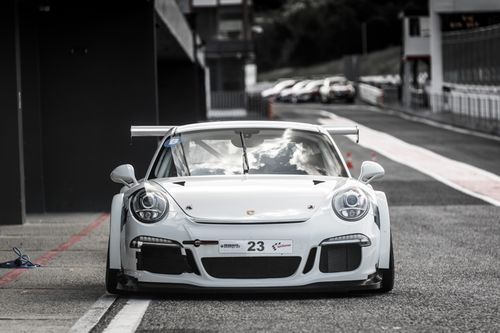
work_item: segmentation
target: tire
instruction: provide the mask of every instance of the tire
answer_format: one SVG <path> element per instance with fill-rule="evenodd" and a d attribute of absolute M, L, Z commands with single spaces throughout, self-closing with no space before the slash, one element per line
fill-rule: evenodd
<path fill-rule="evenodd" d="M 390 245 L 390 259 L 389 268 L 387 269 L 379 269 L 379 272 L 382 278 L 381 286 L 379 290 L 377 290 L 381 293 L 386 293 L 392 290 L 394 286 L 394 275 L 395 277 L 394 268 L 394 258 L 393 251 L 392 238 L 391 236 Z"/>
<path fill-rule="evenodd" d="M 118 276 L 120 272 L 120 270 L 116 269 L 110 269 L 109 246 L 109 242 L 108 244 L 107 259 L 106 266 L 105 283 L 107 292 L 113 294 L 118 294 L 122 293 L 121 290 L 118 290 Z"/>

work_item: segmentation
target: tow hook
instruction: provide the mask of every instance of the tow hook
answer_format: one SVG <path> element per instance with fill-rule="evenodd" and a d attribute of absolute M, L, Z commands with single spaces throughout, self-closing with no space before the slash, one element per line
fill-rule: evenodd
<path fill-rule="evenodd" d="M 183 245 L 195 245 L 193 246 L 198 247 L 201 245 L 218 245 L 219 242 L 216 240 L 201 240 L 198 239 L 194 240 L 187 240 L 182 242 Z"/>

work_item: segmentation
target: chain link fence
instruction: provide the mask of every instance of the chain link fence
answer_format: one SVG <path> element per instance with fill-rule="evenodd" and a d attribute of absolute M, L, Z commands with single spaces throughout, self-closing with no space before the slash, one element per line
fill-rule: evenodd
<path fill-rule="evenodd" d="M 490 85 L 500 85 L 500 24 L 468 30 L 448 32 L 443 33 L 442 37 L 443 63 L 443 73 L 445 82 L 465 84 Z"/>

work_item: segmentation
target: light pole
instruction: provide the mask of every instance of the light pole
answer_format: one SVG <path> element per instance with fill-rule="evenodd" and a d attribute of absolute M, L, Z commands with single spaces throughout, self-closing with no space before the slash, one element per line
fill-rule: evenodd
<path fill-rule="evenodd" d="M 367 24 L 366 22 L 362 22 L 361 26 L 362 48 L 362 54 L 365 55 L 367 54 Z"/>

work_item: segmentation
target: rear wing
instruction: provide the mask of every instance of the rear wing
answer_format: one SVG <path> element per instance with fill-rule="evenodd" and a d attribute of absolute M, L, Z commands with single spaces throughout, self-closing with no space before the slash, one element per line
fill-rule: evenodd
<path fill-rule="evenodd" d="M 162 137 L 166 135 L 168 131 L 169 131 L 176 126 L 131 126 L 131 137 Z"/>
<path fill-rule="evenodd" d="M 162 137 L 166 135 L 174 126 L 131 126 L 131 137 Z M 359 141 L 359 129 L 357 126 L 347 127 L 342 127 L 327 125 L 321 127 L 330 133 L 330 134 L 335 135 L 356 135 L 357 137 L 356 143 L 360 142 Z"/>
<path fill-rule="evenodd" d="M 356 143 L 359 143 L 359 129 L 357 126 L 347 127 L 340 127 L 328 125 L 323 125 L 322 127 L 331 134 L 334 135 L 355 135 L 357 136 L 356 141 Z"/>

